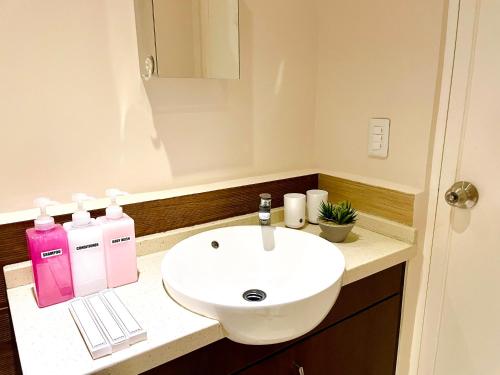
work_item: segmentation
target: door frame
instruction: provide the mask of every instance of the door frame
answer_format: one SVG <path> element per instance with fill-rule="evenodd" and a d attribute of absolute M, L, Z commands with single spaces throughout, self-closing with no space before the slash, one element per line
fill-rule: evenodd
<path fill-rule="evenodd" d="M 451 233 L 450 220 L 453 210 L 444 200 L 444 192 L 456 181 L 458 169 L 461 158 L 461 146 L 469 99 L 468 94 L 471 81 L 471 65 L 473 61 L 480 0 L 449 0 L 448 9 L 448 16 L 441 88 L 429 187 L 429 199 L 424 250 L 424 265 L 422 273 L 418 305 L 420 314 L 416 326 L 421 326 L 422 330 L 414 339 L 414 354 L 418 360 L 412 374 L 425 375 L 434 373 L 441 321 L 443 301 L 446 285 L 448 262 L 450 252 L 449 237 Z"/>

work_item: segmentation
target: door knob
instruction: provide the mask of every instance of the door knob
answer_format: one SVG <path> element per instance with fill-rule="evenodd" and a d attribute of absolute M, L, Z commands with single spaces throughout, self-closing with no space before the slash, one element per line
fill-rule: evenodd
<path fill-rule="evenodd" d="M 475 206 L 478 200 L 479 196 L 478 191 L 475 186 L 471 183 L 466 181 L 458 181 L 451 186 L 445 193 L 445 199 L 447 203 L 451 206 L 459 208 L 469 209 Z"/>

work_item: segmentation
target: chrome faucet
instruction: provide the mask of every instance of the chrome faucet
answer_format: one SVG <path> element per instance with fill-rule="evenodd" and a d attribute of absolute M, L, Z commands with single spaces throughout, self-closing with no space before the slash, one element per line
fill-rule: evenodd
<path fill-rule="evenodd" d="M 271 195 L 267 193 L 263 193 L 259 195 L 260 199 L 259 210 L 259 221 L 260 225 L 266 225 L 266 226 L 271 224 Z"/>

